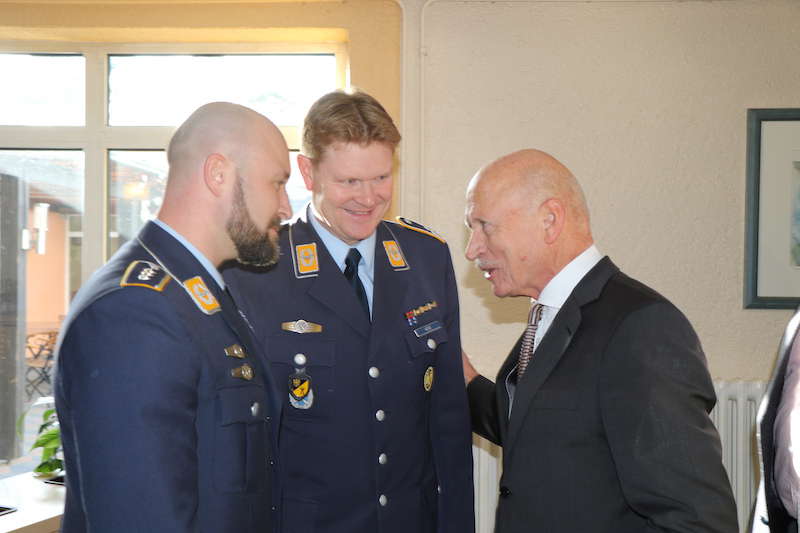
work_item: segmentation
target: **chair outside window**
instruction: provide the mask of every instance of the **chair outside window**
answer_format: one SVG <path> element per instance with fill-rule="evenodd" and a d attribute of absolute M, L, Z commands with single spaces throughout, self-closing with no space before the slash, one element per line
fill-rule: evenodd
<path fill-rule="evenodd" d="M 51 378 L 54 360 L 55 345 L 58 332 L 53 331 L 28 334 L 26 342 L 26 357 L 25 390 L 29 402 L 39 396 L 52 396 L 52 385 Z"/>

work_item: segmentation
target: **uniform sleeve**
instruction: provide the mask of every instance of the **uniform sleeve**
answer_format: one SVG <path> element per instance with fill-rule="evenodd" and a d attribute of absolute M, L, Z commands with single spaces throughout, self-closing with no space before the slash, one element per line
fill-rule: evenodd
<path fill-rule="evenodd" d="M 473 470 L 469 411 L 464 382 L 461 355 L 458 296 L 450 254 L 446 252 L 445 278 L 446 304 L 445 326 L 447 330 L 448 342 L 438 350 L 435 382 L 432 391 L 431 435 L 439 489 L 438 520 L 437 529 L 438 533 L 469 533 L 474 531 Z"/>
<path fill-rule="evenodd" d="M 103 297 L 84 310 L 70 325 L 59 351 L 59 387 L 58 410 L 67 465 L 68 488 L 73 481 L 89 531 L 113 531 L 117 533 L 148 531 L 188 532 L 196 530 L 195 518 L 198 504 L 198 477 L 195 420 L 199 363 L 189 335 L 163 295 L 147 289 L 131 288 L 116 291 Z"/>
<path fill-rule="evenodd" d="M 729 482 L 721 461 L 721 448 L 718 435 L 708 415 L 715 402 L 713 386 L 699 341 L 685 317 L 669 303 L 654 304 L 630 314 L 613 335 L 604 357 L 599 393 L 603 422 L 624 495 L 632 509 L 648 519 L 648 531 L 694 533 L 728 533 L 738 530 L 736 509 Z"/>

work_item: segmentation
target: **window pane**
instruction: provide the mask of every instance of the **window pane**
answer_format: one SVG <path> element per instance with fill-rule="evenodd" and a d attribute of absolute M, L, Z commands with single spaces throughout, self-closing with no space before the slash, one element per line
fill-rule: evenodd
<path fill-rule="evenodd" d="M 79 151 L 41 150 L 0 150 L 0 292 L 3 304 L 0 308 L 0 410 L 5 420 L 15 420 L 40 397 L 52 395 L 53 360 L 56 336 L 71 299 L 80 284 L 81 233 L 72 230 L 83 215 L 84 155 Z M 38 406 L 36 415 L 26 416 L 21 447 L 13 446 L 15 429 L 12 423 L 0 428 L 0 459 L 16 458 L 20 453 L 25 456 L 14 460 L 0 475 L 9 475 L 31 470 L 38 462 L 41 450 L 31 452 L 30 448 L 41 420 L 42 406 Z"/>
<path fill-rule="evenodd" d="M 85 60 L 83 56 L 75 55 L 50 55 L 0 54 L 0 72 L 4 81 L 0 83 L 0 125 L 52 126 L 83 126 L 85 121 Z"/>
<path fill-rule="evenodd" d="M 156 216 L 161 205 L 165 187 L 168 168 L 165 151 L 109 150 L 108 171 L 109 180 L 108 189 L 108 234 L 107 251 L 109 257 L 124 243 L 135 237 L 146 221 Z"/>
<path fill-rule="evenodd" d="M 229 101 L 250 107 L 266 115 L 279 126 L 301 125 L 307 109 L 319 96 L 336 89 L 336 60 L 334 54 L 272 54 L 268 55 L 109 55 L 109 124 L 114 126 L 135 125 L 153 125 L 178 126 L 195 108 L 212 101 Z"/>
<path fill-rule="evenodd" d="M 109 234 L 107 244 L 108 256 L 112 255 L 122 244 L 135 237 L 145 222 L 158 214 L 165 188 L 168 168 L 165 152 L 152 150 L 148 151 L 132 150 L 109 150 L 108 222 Z M 287 186 L 287 191 L 293 212 L 297 212 L 305 206 L 310 199 L 311 193 L 306 188 L 296 162 L 296 153 L 290 153 L 291 173 Z"/>

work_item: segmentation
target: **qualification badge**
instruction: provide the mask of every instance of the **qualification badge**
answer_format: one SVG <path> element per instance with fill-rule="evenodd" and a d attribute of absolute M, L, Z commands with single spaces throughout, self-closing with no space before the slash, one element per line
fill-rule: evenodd
<path fill-rule="evenodd" d="M 301 409 L 308 409 L 313 405 L 314 397 L 311 378 L 303 369 L 294 371 L 289 377 L 288 383 L 289 393 L 289 402 L 294 408 Z"/>
<path fill-rule="evenodd" d="M 434 380 L 434 370 L 433 366 L 429 366 L 426 370 L 424 374 L 423 381 L 424 391 L 429 392 L 432 388 Z"/>

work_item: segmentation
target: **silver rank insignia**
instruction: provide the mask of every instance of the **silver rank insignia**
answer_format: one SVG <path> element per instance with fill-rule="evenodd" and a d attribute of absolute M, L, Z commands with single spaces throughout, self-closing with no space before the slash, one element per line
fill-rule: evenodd
<path fill-rule="evenodd" d="M 311 378 L 304 369 L 300 369 L 289 376 L 288 384 L 289 392 L 289 402 L 294 408 L 301 409 L 308 409 L 313 405 L 314 397 Z"/>

